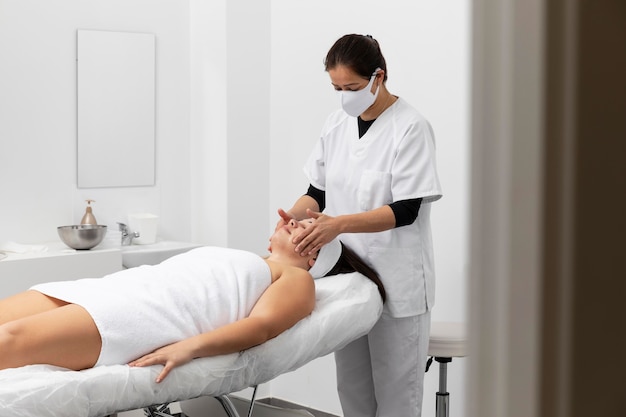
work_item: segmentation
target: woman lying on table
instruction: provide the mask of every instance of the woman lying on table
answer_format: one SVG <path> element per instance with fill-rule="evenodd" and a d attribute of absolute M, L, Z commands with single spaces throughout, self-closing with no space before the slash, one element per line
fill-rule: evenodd
<path fill-rule="evenodd" d="M 326 245 L 317 253 L 307 256 L 296 253 L 292 239 L 309 225 L 308 221 L 291 221 L 270 236 L 270 254 L 266 258 L 240 250 L 214 247 L 201 247 L 171 258 L 158 265 L 127 269 L 104 277 L 40 284 L 24 292 L 0 301 L 0 370 L 34 364 L 48 364 L 76 370 L 102 365 L 123 364 L 134 366 L 165 365 L 156 382 L 162 381 L 172 369 L 199 357 L 215 356 L 240 351 L 260 344 L 280 334 L 311 313 L 315 303 L 315 288 L 313 278 L 355 271 L 362 273 L 377 284 L 384 300 L 384 290 L 376 273 L 337 240 Z"/>

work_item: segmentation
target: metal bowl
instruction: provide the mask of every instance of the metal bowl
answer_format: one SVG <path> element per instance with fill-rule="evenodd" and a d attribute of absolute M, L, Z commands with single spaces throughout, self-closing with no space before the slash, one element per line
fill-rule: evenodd
<path fill-rule="evenodd" d="M 85 250 L 90 249 L 98 245 L 102 241 L 106 234 L 107 230 L 107 225 L 71 225 L 69 226 L 61 226 L 57 228 L 58 233 L 62 241 L 71 248 L 79 250 Z"/>

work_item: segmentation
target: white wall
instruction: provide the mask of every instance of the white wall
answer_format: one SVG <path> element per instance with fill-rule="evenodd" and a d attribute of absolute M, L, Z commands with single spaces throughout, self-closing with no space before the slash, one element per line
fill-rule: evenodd
<path fill-rule="evenodd" d="M 405 98 L 427 117 L 433 125 L 437 141 L 439 171 L 445 197 L 433 205 L 432 216 L 437 274 L 437 295 L 432 320 L 464 320 L 466 316 L 466 302 L 468 194 L 469 66 L 470 20 L 468 0 L 445 2 L 391 0 L 383 4 L 375 1 L 337 1 L 296 2 L 285 0 L 274 0 L 272 4 L 272 27 L 270 209 L 269 231 L 276 224 L 276 207 L 289 208 L 295 199 L 306 191 L 307 182 L 301 168 L 317 139 L 326 115 L 338 106 L 338 101 L 323 66 L 325 54 L 335 40 L 346 33 L 371 34 L 378 40 L 387 61 L 389 76 L 387 84 L 390 91 Z M 310 364 L 294 373 L 280 377 L 271 383 L 271 395 L 337 414 L 341 412 L 335 390 L 334 360 L 331 355 Z M 464 407 L 464 360 L 455 360 L 449 367 L 451 406 L 456 416 Z M 435 364 L 426 377 L 424 414 L 434 414 L 434 400 L 438 377 Z"/>
<path fill-rule="evenodd" d="M 270 57 L 270 2 L 244 0 L 218 1 L 190 0 L 191 86 L 192 113 L 191 124 L 191 166 L 193 226 L 194 241 L 249 250 L 263 255 L 267 253 L 267 223 L 269 200 L 269 189 Z"/>
<path fill-rule="evenodd" d="M 191 231 L 189 173 L 189 80 L 188 3 L 175 0 L 94 1 L 74 0 L 45 1 L 31 0 L 16 1 L 0 0 L 0 143 L 0 241 L 11 240 L 23 243 L 33 243 L 57 240 L 56 226 L 78 223 L 83 215 L 86 198 L 95 199 L 94 212 L 99 223 L 115 227 L 117 221 L 126 221 L 127 213 L 144 210 L 160 214 L 160 233 L 167 238 L 189 240 Z M 88 29 L 154 33 L 156 37 L 156 113 L 157 185 L 153 187 L 95 189 L 77 189 L 76 184 L 76 29 Z"/>

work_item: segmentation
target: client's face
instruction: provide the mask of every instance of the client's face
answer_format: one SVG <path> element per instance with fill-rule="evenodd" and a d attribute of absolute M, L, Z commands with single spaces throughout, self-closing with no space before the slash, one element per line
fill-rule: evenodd
<path fill-rule="evenodd" d="M 311 223 L 311 220 L 306 220 L 297 221 L 292 219 L 285 225 L 276 229 L 274 233 L 270 238 L 270 245 L 269 249 L 271 253 L 280 250 L 288 250 L 293 253 L 295 253 L 295 244 L 293 243 L 293 239 L 303 232 Z"/>

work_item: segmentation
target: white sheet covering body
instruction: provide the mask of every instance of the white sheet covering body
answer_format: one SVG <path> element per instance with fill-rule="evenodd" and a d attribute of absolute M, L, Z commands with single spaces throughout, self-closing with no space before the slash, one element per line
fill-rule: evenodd
<path fill-rule="evenodd" d="M 252 252 L 208 246 L 194 249 L 166 260 L 158 265 L 151 266 L 147 265 L 118 272 L 99 278 L 90 278 L 73 281 L 53 282 L 36 285 L 32 289 L 62 300 L 83 306 L 89 313 L 95 322 L 102 339 L 102 349 L 96 366 L 127 363 L 158 348 L 190 337 L 247 317 L 258 299 L 271 283 L 270 269 L 264 259 Z"/>
<path fill-rule="evenodd" d="M 78 372 L 45 365 L 35 365 L 0 371 L 0 415 L 4 417 L 36 417 L 57 416 L 72 417 L 105 416 L 113 413 L 202 396 L 216 396 L 239 391 L 248 387 L 269 381 L 279 375 L 296 369 L 316 358 L 329 354 L 368 332 L 378 319 L 382 311 L 382 304 L 376 285 L 357 272 L 323 278 L 316 281 L 316 306 L 311 315 L 277 337 L 263 344 L 239 353 L 195 360 L 175 370 L 160 384 L 153 382 L 162 367 L 132 368 L 125 365 L 102 366 Z"/>

